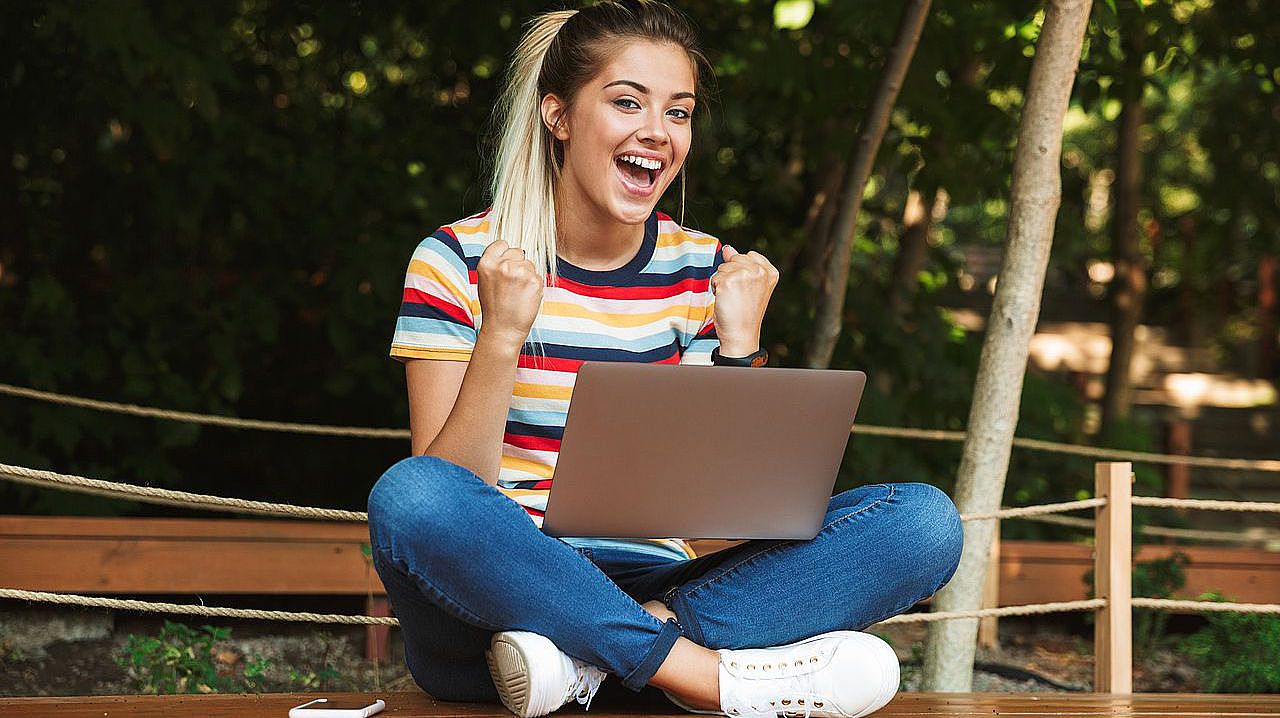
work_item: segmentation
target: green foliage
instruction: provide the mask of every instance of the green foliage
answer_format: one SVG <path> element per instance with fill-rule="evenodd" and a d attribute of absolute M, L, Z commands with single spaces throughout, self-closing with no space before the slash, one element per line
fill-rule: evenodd
<path fill-rule="evenodd" d="M 1203 689 L 1209 692 L 1236 693 L 1275 693 L 1280 691 L 1280 616 L 1261 614 L 1231 613 L 1214 613 L 1205 613 L 1207 625 L 1186 640 L 1182 650 L 1198 665 Z M 1224 597 L 1217 594 L 1205 594 L 1199 600 L 1224 601 Z"/>
<path fill-rule="evenodd" d="M 1131 575 L 1132 596 L 1151 598 L 1169 598 L 1186 584 L 1185 568 L 1189 563 L 1189 556 L 1176 550 L 1168 557 L 1133 563 Z M 1166 611 L 1138 608 L 1133 611 L 1133 647 L 1135 656 L 1141 659 L 1153 657 L 1168 646 L 1170 639 L 1166 631 L 1170 616 Z M 1092 593 L 1096 591 L 1094 570 L 1090 569 L 1083 578 Z"/>
<path fill-rule="evenodd" d="M 1186 584 L 1185 569 L 1189 562 L 1187 554 L 1176 552 L 1165 558 L 1134 564 L 1132 576 L 1133 596 L 1156 598 L 1169 598 Z M 1142 657 L 1153 656 L 1167 644 L 1166 630 L 1171 616 L 1168 612 L 1150 609 L 1135 609 L 1133 620 L 1133 648 L 1136 655 Z"/>
<path fill-rule="evenodd" d="M 0 380 L 63 392 L 194 411 L 340 424 L 404 426 L 408 411 L 400 367 L 385 357 L 407 259 L 417 240 L 438 226 L 485 207 L 485 126 L 523 21 L 546 3 L 301 4 L 270 0 L 215 4 L 40 2 L 0 3 L 0 102 L 17 110 L 0 117 Z M 1241 356 L 1253 322 L 1250 276 L 1260 253 L 1280 250 L 1275 102 L 1280 28 L 1263 2 L 1095 2 L 1064 146 L 1063 194 L 1048 286 L 1085 302 L 1104 289 L 1083 268 L 1106 257 L 1106 212 L 1094 206 L 1114 168 L 1114 113 L 1124 81 L 1121 32 L 1142 34 L 1141 83 L 1150 109 L 1143 149 L 1151 179 L 1143 221 L 1152 229 L 1152 322 L 1191 325 L 1222 359 Z M 857 226 L 844 327 L 833 366 L 867 370 L 872 380 L 858 419 L 870 423 L 956 429 L 965 425 L 981 343 L 944 309 L 982 301 L 963 289 L 967 248 L 998 244 L 1005 236 L 1011 156 L 1023 91 L 1043 16 L 1035 6 L 993 1 L 935 0 L 889 125 Z M 688 166 L 687 224 L 768 256 L 784 273 L 766 319 L 765 340 L 781 365 L 798 365 L 813 324 L 812 282 L 796 263 L 816 234 L 807 217 L 833 165 L 850 156 L 901 13 L 894 3 L 732 3 L 695 0 L 680 4 L 698 25 L 719 77 L 708 90 Z M 406 452 L 404 444 L 227 431 L 0 399 L 0 455 L 12 463 L 209 493 L 357 508 L 377 475 Z M 839 487 L 880 480 L 927 480 L 949 489 L 959 457 L 959 445 L 854 436 Z M 1033 372 L 1025 379 L 1020 435 L 1087 442 L 1085 404 L 1063 375 Z M 949 196 L 910 302 L 900 314 L 887 311 L 908 191 Z M 1009 466 L 1008 503 L 1075 498 L 1092 486 L 1090 462 L 1018 451 Z M 3 484 L 0 502 L 20 513 L 138 512 L 132 504 Z M 1009 521 L 1018 538 L 1062 536 L 1062 529 Z M 660 207 L 680 215 L 674 195 Z"/>
<path fill-rule="evenodd" d="M 236 690 L 236 684 L 229 676 L 219 675 L 214 658 L 214 643 L 229 639 L 231 629 L 206 625 L 197 630 L 180 623 L 166 621 L 159 636 L 142 636 L 131 633 L 116 663 L 127 670 L 134 688 L 140 692 L 150 694 L 205 693 Z"/>

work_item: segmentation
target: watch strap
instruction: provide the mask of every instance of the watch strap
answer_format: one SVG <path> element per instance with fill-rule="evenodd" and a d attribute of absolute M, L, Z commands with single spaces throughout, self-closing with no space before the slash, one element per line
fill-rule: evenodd
<path fill-rule="evenodd" d="M 768 354 L 764 347 L 745 357 L 725 357 L 720 354 L 718 346 L 712 349 L 711 357 L 712 365 L 719 366 L 761 367 L 766 365 L 768 360 Z"/>

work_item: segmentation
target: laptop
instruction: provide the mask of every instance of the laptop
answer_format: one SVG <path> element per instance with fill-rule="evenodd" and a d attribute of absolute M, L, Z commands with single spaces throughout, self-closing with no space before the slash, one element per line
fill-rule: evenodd
<path fill-rule="evenodd" d="M 662 537 L 740 539 L 812 539 L 822 525 L 867 376 L 861 371 L 667 365 L 616 362 L 585 362 L 577 374 L 542 528 L 549 536 L 637 538 Z"/>

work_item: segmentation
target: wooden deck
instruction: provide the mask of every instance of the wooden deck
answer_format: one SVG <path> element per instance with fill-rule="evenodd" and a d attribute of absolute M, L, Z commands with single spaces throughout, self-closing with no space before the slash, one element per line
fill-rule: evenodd
<path fill-rule="evenodd" d="M 1074 694 L 948 694 L 902 693 L 874 716 L 888 718 L 896 716 L 975 716 L 1012 715 L 1023 717 L 1046 716 L 1280 716 L 1280 695 L 1139 694 L 1135 695 Z M 354 694 L 271 694 L 263 695 L 132 696 L 0 698 L 0 715 L 8 716 L 68 718 L 165 717 L 197 716 L 202 717 L 283 718 L 290 707 L 323 695 L 334 697 Z M 500 705 L 438 702 L 419 692 L 365 694 L 385 699 L 388 708 L 381 715 L 400 718 L 511 718 Z M 589 713 L 574 703 L 552 715 L 580 714 L 602 718 L 613 716 L 691 716 L 646 694 L 630 697 L 600 692 Z"/>

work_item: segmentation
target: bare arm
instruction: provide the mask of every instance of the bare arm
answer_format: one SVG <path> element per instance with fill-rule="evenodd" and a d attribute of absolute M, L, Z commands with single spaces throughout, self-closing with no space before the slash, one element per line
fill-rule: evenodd
<path fill-rule="evenodd" d="M 490 484 L 496 483 L 500 465 L 502 443 L 507 413 L 513 388 L 519 347 L 508 342 L 492 341 L 482 329 L 469 362 L 426 360 L 411 360 L 405 364 L 409 396 L 412 451 L 414 455 L 430 454 L 468 469 Z"/>
<path fill-rule="evenodd" d="M 540 307 L 544 281 L 522 252 L 499 240 L 487 246 L 477 265 L 477 288 L 484 321 L 478 332 L 470 359 L 465 363 L 435 360 L 412 360 L 405 365 L 410 404 L 411 442 L 413 455 L 429 454 L 467 468 L 489 484 L 496 484 L 500 468 L 502 440 L 514 384 L 519 352 Z"/>

